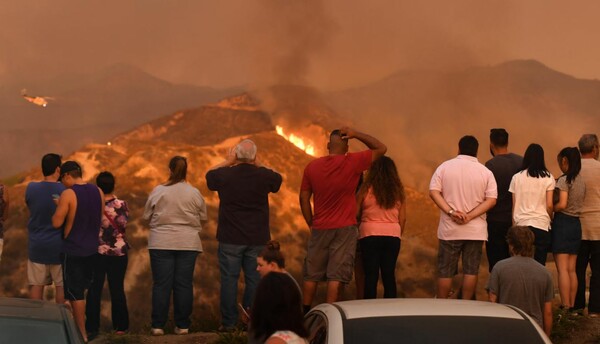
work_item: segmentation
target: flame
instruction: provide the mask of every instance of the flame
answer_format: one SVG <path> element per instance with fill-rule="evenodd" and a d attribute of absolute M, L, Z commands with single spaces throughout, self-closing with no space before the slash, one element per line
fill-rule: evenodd
<path fill-rule="evenodd" d="M 277 134 L 283 137 L 290 142 L 300 149 L 304 151 L 308 154 L 312 156 L 315 156 L 315 149 L 313 145 L 304 142 L 304 139 L 292 133 L 288 134 L 290 135 L 285 134 L 282 127 L 277 125 L 276 130 Z"/>

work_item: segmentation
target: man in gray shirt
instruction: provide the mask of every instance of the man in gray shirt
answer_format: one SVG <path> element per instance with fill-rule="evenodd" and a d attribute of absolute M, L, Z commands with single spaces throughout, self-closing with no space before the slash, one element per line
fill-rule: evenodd
<path fill-rule="evenodd" d="M 485 165 L 493 174 L 496 181 L 498 193 L 497 201 L 495 206 L 487 212 L 487 220 L 488 240 L 486 243 L 486 249 L 489 265 L 489 271 L 492 271 L 492 269 L 497 262 L 510 256 L 507 243 L 505 238 L 508 230 L 512 225 L 512 195 L 508 190 L 513 175 L 522 169 L 523 162 L 523 158 L 516 154 L 508 152 L 508 144 L 509 134 L 505 129 L 499 128 L 490 130 L 490 151 L 493 158 L 487 161 Z"/>
<path fill-rule="evenodd" d="M 525 226 L 515 226 L 508 229 L 507 240 L 512 257 L 503 260 L 497 263 L 490 274 L 487 287 L 490 301 L 516 306 L 537 321 L 549 337 L 552 329 L 552 310 L 553 288 L 552 277 L 546 268 L 533 259 L 534 247 L 534 234 Z"/>

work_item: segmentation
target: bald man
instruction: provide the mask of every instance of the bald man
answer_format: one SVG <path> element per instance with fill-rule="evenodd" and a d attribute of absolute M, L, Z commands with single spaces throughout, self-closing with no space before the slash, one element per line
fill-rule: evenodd
<path fill-rule="evenodd" d="M 318 282 L 327 281 L 327 302 L 337 302 L 340 285 L 346 284 L 351 281 L 358 233 L 356 222 L 357 209 L 355 191 L 362 173 L 369 168 L 372 162 L 385 154 L 387 147 L 377 139 L 366 134 L 344 127 L 331 133 L 327 147 L 329 155 L 313 160 L 305 168 L 300 191 L 300 204 L 303 215 L 310 231 L 307 253 L 304 265 L 303 304 L 305 313 L 310 309 L 315 295 Z M 354 138 L 365 144 L 370 149 L 357 153 L 348 153 L 348 140 Z M 310 204 L 314 195 L 314 210 Z"/>

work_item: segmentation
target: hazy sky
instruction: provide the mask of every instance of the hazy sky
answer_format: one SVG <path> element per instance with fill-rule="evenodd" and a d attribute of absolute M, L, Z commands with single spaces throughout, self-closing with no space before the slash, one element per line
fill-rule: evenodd
<path fill-rule="evenodd" d="M 166 80 L 218 87 L 245 84 L 260 84 L 278 82 L 306 83 L 324 89 L 342 88 L 373 81 L 405 68 L 459 68 L 464 66 L 493 64 L 510 59 L 537 59 L 552 68 L 582 78 L 600 79 L 600 46 L 598 42 L 600 1 L 594 0 L 570 2 L 554 0 L 454 0 L 450 1 L 362 0 L 133 0 L 89 0 L 83 1 L 61 0 L 7 1 L 0 1 L 0 82 L 23 82 L 64 73 L 94 72 L 115 63 L 132 64 Z"/>

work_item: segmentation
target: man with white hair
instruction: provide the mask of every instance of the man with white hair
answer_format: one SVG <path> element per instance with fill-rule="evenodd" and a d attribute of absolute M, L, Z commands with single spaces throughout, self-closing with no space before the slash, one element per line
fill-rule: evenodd
<path fill-rule="evenodd" d="M 207 187 L 213 191 L 217 191 L 220 199 L 217 233 L 217 238 L 219 242 L 218 255 L 221 277 L 220 303 L 222 322 L 219 331 L 233 331 L 238 323 L 237 296 L 237 286 L 241 268 L 244 272 L 245 286 L 242 304 L 245 309 L 250 308 L 260 276 L 257 270 L 257 256 L 263 250 L 265 245 L 270 239 L 268 194 L 277 192 L 281 186 L 282 178 L 280 174 L 259 164 L 256 159 L 257 147 L 253 141 L 247 139 L 242 141 L 231 150 L 226 160 L 210 169 L 206 175 Z"/>
<path fill-rule="evenodd" d="M 585 134 L 580 139 L 578 144 L 581 155 L 581 170 L 580 174 L 586 186 L 586 191 L 580 218 L 582 230 L 582 239 L 576 262 L 576 272 L 578 280 L 578 287 L 573 309 L 578 312 L 582 312 L 585 307 L 586 275 L 587 266 L 590 265 L 591 273 L 589 289 L 588 314 L 591 317 L 600 317 L 600 162 L 598 161 L 600 154 L 600 145 L 597 135 L 593 134 Z"/>

